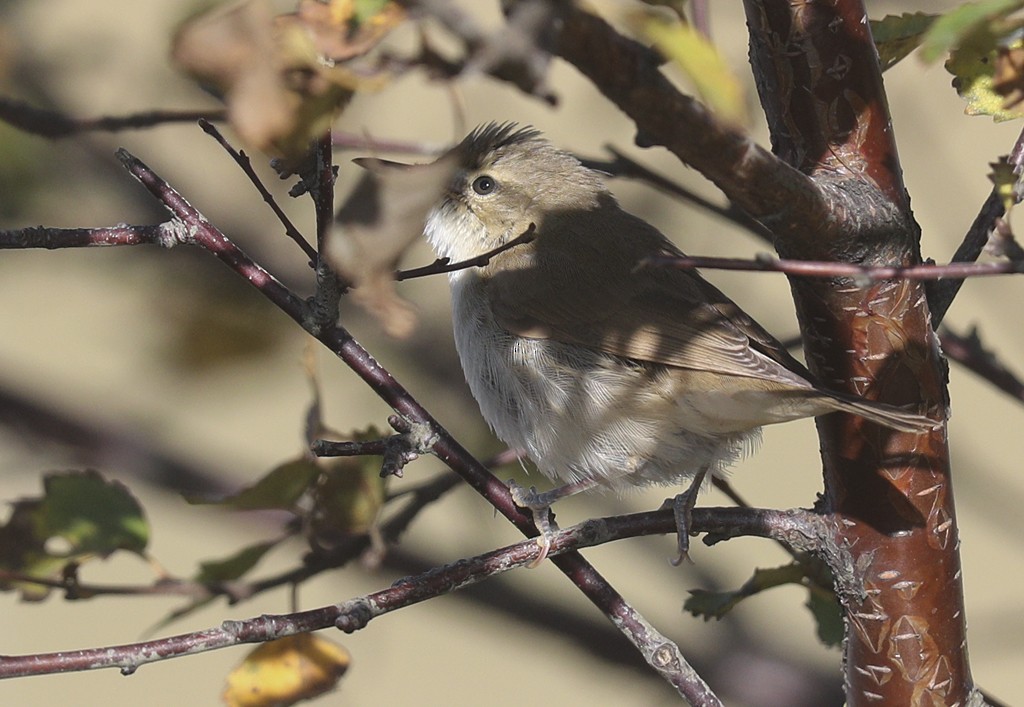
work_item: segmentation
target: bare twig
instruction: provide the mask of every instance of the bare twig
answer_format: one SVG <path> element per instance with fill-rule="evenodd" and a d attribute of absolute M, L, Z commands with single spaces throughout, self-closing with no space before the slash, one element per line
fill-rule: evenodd
<path fill-rule="evenodd" d="M 1004 202 L 994 188 L 983 205 L 960 245 L 952 258 L 952 262 L 974 262 L 980 256 L 989 240 L 989 236 L 997 221 L 1005 215 Z M 927 289 L 933 327 L 937 329 L 963 284 L 963 279 L 950 279 L 945 281 L 930 284 Z M 1019 175 L 1024 161 L 1024 130 L 1021 131 L 1007 160 Z"/>
<path fill-rule="evenodd" d="M 919 280 L 938 280 L 946 278 L 961 278 L 1024 273 L 1024 262 L 1011 261 L 992 263 L 951 263 L 947 265 L 883 266 L 868 266 L 839 262 L 778 259 L 766 255 L 753 260 L 730 258 L 686 256 L 682 257 L 668 256 L 651 257 L 640 263 L 640 267 L 653 266 L 690 270 L 699 268 L 759 272 L 777 272 L 803 277 L 826 278 L 848 277 L 869 282 L 894 279 Z"/>
<path fill-rule="evenodd" d="M 487 265 L 493 257 L 514 247 L 531 242 L 535 237 L 536 226 L 532 222 L 522 234 L 502 245 L 475 257 L 454 263 L 450 263 L 450 258 L 440 258 L 430 265 L 397 272 L 395 276 L 396 280 L 400 281 L 438 274 L 451 272 L 472 267 L 482 267 Z"/>
<path fill-rule="evenodd" d="M 213 121 L 225 120 L 224 109 L 201 111 L 149 111 L 121 116 L 107 116 L 96 118 L 73 118 L 59 112 L 35 107 L 23 101 L 7 97 L 0 97 L 0 119 L 24 132 L 48 138 L 61 138 L 84 132 L 95 131 L 113 132 L 132 129 L 143 129 L 171 123 L 192 122 L 202 119 Z"/>
<path fill-rule="evenodd" d="M 374 618 L 478 582 L 530 563 L 540 550 L 536 543 L 528 540 L 400 580 L 387 589 L 341 603 L 284 615 L 266 615 L 242 621 L 226 621 L 219 627 L 138 643 L 82 650 L 20 656 L 5 656 L 0 662 L 0 678 L 113 668 L 129 675 L 144 664 L 249 643 L 262 642 L 334 626 L 349 633 L 363 628 Z M 785 538 L 804 545 L 820 535 L 821 518 L 808 512 L 726 508 L 695 509 L 692 526 L 699 531 L 717 533 L 715 542 L 740 535 Z M 550 553 L 554 555 L 627 537 L 675 531 L 675 522 L 671 510 L 658 511 L 590 520 L 554 534 Z M 640 647 L 653 665 L 675 685 L 691 685 L 684 693 L 692 704 L 711 705 L 722 704 L 685 662 L 674 643 L 652 629 L 620 597 L 617 606 L 623 629 L 644 631 Z"/>
<path fill-rule="evenodd" d="M 191 241 L 186 231 L 176 219 L 155 225 L 135 226 L 124 225 L 96 228 L 62 228 L 34 227 L 22 229 L 0 230 L 0 249 L 22 249 L 33 248 L 56 249 L 86 247 L 139 245 L 149 244 L 170 247 Z"/>
<path fill-rule="evenodd" d="M 407 421 L 397 416 L 389 416 L 389 423 L 399 433 L 378 440 L 333 442 L 325 440 L 314 440 L 310 446 L 310 452 L 319 457 L 363 456 L 368 455 L 382 456 L 384 460 L 381 471 L 381 477 L 394 476 L 402 477 L 404 466 L 430 450 L 436 436 L 428 425 Z"/>
<path fill-rule="evenodd" d="M 318 260 L 317 251 L 310 245 L 277 203 L 273 196 L 265 186 L 253 168 L 251 161 L 244 151 L 237 150 L 229 143 L 215 126 L 204 118 L 198 121 L 202 130 L 214 138 L 233 159 L 253 184 L 261 196 L 284 226 L 286 234 L 300 247 L 309 259 L 310 267 L 315 267 Z"/>

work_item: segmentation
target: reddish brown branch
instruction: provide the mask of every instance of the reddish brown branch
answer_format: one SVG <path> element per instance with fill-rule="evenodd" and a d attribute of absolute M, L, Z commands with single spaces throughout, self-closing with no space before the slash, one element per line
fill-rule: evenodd
<path fill-rule="evenodd" d="M 691 270 L 698 268 L 758 272 L 777 272 L 799 277 L 822 278 L 851 278 L 857 281 L 873 282 L 897 279 L 921 281 L 1014 274 L 1024 273 L 1024 261 L 1010 261 L 991 263 L 952 263 L 945 265 L 871 266 L 840 262 L 778 259 L 767 256 L 752 260 L 732 258 L 689 256 L 680 257 L 667 256 L 647 259 L 641 266 L 655 266 Z"/>
<path fill-rule="evenodd" d="M 973 688 L 966 650 L 965 616 L 949 456 L 944 427 L 926 436 L 881 431 L 839 414 L 818 419 L 824 467 L 825 507 L 836 515 L 833 543 L 850 550 L 856 583 L 836 583 L 846 617 L 845 674 L 847 703 L 852 707 L 885 704 L 966 704 Z M 877 58 L 861 0 L 745 0 L 755 75 L 777 154 L 812 178 L 828 197 L 827 215 L 808 213 L 795 237 L 776 241 L 784 257 L 913 268 L 920 264 L 919 237 L 903 184 Z M 842 280 L 794 277 L 791 281 L 810 369 L 826 384 L 859 395 L 932 410 L 941 418 L 947 406 L 943 364 L 932 332 L 923 284 L 903 278 L 852 287 Z"/>
<path fill-rule="evenodd" d="M 592 81 L 596 87 L 635 122 L 639 130 L 638 141 L 645 145 L 663 145 L 716 184 L 734 204 L 765 224 L 780 238 L 806 238 L 806 222 L 826 223 L 829 215 L 823 194 L 812 181 L 755 143 L 744 132 L 720 121 L 696 100 L 679 92 L 660 71 L 658 57 L 642 45 L 619 34 L 606 22 L 573 4 L 567 15 L 557 51 Z"/>
<path fill-rule="evenodd" d="M 140 245 L 149 244 L 167 247 L 190 242 L 187 231 L 180 222 L 174 220 L 155 225 L 133 226 L 128 225 L 98 228 L 73 228 L 69 229 L 38 227 L 9 230 L 0 230 L 0 249 L 20 249 L 33 248 L 56 249 L 83 247 Z"/>

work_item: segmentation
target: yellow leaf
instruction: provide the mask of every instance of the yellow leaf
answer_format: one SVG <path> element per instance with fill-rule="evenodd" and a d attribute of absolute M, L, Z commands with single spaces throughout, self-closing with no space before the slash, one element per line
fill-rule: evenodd
<path fill-rule="evenodd" d="M 1007 217 L 1013 207 L 1017 203 L 1016 188 L 1018 177 L 1013 168 L 1008 162 L 1006 156 L 1002 156 L 998 162 L 990 163 L 992 171 L 988 176 L 1003 204 L 1005 213 Z"/>
<path fill-rule="evenodd" d="M 310 634 L 299 634 L 263 644 L 251 651 L 244 661 L 229 676 L 221 699 L 230 707 L 265 707 L 271 705 L 283 707 L 320 695 L 334 688 L 347 669 L 351 660 L 350 654 L 343 647 Z"/>
<path fill-rule="evenodd" d="M 1013 107 L 1007 107 L 1005 97 L 994 88 L 994 76 L 997 54 L 997 41 L 992 35 L 975 35 L 970 42 L 964 43 L 953 52 L 945 67 L 954 77 L 953 84 L 959 95 L 968 103 L 965 112 L 969 115 L 990 115 L 997 121 L 1004 121 L 1024 117 L 1024 111 L 1019 104 Z"/>
<path fill-rule="evenodd" d="M 709 108 L 721 119 L 738 126 L 746 124 L 747 114 L 743 91 L 739 80 L 729 67 L 714 45 L 691 25 L 666 21 L 653 16 L 645 16 L 641 26 L 644 33 L 662 55 L 676 63 L 695 87 L 698 94 Z"/>

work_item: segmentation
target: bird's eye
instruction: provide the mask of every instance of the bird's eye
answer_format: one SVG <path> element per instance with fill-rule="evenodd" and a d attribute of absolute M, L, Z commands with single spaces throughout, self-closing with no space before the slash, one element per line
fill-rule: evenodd
<path fill-rule="evenodd" d="M 487 175 L 481 175 L 472 182 L 472 187 L 475 192 L 480 195 L 486 195 L 494 191 L 497 185 L 496 181 L 491 177 Z"/>

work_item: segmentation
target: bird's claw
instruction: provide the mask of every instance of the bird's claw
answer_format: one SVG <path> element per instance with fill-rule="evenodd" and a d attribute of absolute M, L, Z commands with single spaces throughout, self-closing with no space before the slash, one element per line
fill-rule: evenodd
<path fill-rule="evenodd" d="M 540 565 L 547 557 L 550 551 L 554 534 L 558 529 L 557 524 L 554 522 L 549 503 L 545 502 L 535 487 L 525 488 L 513 480 L 509 480 L 507 484 L 513 502 L 519 507 L 530 511 L 534 522 L 540 534 L 535 538 L 540 550 L 537 557 L 526 566 L 534 568 Z"/>

